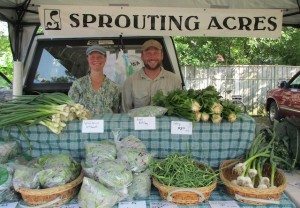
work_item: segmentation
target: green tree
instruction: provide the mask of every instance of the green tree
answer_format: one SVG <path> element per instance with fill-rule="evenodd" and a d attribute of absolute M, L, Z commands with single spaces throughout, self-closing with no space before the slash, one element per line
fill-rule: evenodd
<path fill-rule="evenodd" d="M 0 30 L 0 71 L 5 74 L 8 78 L 12 80 L 13 64 L 13 60 L 9 41 L 8 36 L 5 36 Z"/>
<path fill-rule="evenodd" d="M 249 65 L 266 64 L 300 65 L 300 29 L 290 28 L 283 28 L 282 34 L 279 39 L 259 38 L 231 38 L 209 37 L 174 37 L 176 47 L 179 55 L 180 65 L 190 65 L 204 67 L 220 65 L 230 65 L 234 64 L 236 65 L 249 64 Z M 224 58 L 224 62 L 216 60 L 219 54 Z"/>

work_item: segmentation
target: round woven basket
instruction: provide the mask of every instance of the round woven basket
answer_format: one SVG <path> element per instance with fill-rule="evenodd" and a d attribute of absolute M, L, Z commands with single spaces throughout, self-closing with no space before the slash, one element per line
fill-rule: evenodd
<path fill-rule="evenodd" d="M 17 190 L 16 191 L 20 193 L 24 201 L 29 205 L 40 205 L 44 204 L 51 203 L 51 207 L 59 206 L 66 203 L 67 202 L 73 198 L 78 192 L 83 179 L 83 174 L 81 171 L 81 173 L 76 179 L 71 182 L 64 185 L 50 188 L 42 189 L 33 189 L 21 188 Z"/>
<path fill-rule="evenodd" d="M 161 197 L 166 200 L 177 204 L 185 205 L 189 205 L 198 204 L 206 200 L 208 200 L 213 190 L 216 188 L 217 184 L 217 180 L 214 181 L 211 185 L 203 187 L 193 188 L 186 188 L 170 186 L 167 186 L 161 183 L 155 178 L 154 177 L 152 178 L 153 184 L 159 191 Z M 201 167 L 201 164 L 198 165 Z M 213 172 L 212 168 L 211 171 Z"/>
<path fill-rule="evenodd" d="M 239 176 L 231 169 L 240 161 L 236 160 L 226 160 L 221 163 L 220 170 L 220 177 L 226 188 L 229 193 L 234 196 L 236 200 L 244 203 L 256 205 L 275 204 L 279 203 L 281 197 L 286 187 L 286 180 L 283 171 L 277 169 L 275 174 L 275 178 L 274 185 L 277 187 L 273 188 L 261 189 L 244 187 L 231 183 L 231 181 L 236 179 Z M 263 169 L 263 176 L 270 177 L 271 171 L 270 166 L 265 165 Z"/>

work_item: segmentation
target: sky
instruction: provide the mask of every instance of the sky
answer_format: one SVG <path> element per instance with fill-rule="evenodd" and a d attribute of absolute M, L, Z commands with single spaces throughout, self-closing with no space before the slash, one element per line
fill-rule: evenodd
<path fill-rule="evenodd" d="M 0 33 L 2 33 L 7 36 L 8 34 L 7 27 L 7 23 L 5 22 L 0 21 Z"/>

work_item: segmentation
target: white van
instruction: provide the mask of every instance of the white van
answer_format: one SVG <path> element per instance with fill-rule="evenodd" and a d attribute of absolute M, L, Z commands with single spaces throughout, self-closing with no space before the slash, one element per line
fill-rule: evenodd
<path fill-rule="evenodd" d="M 164 56 L 163 65 L 165 69 L 175 73 L 182 77 L 174 44 L 171 37 L 115 37 L 61 38 L 49 39 L 41 35 L 36 36 L 30 48 L 24 67 L 24 74 L 25 79 L 23 91 L 24 94 L 32 94 L 38 92 L 62 92 L 67 93 L 73 81 L 87 74 L 88 70 L 88 65 L 85 53 L 87 47 L 94 44 L 98 44 L 103 46 L 108 50 L 107 55 L 107 61 L 104 70 L 106 76 L 121 86 L 126 78 L 128 76 L 144 66 L 140 58 L 141 46 L 145 41 L 151 38 L 157 40 L 162 44 Z M 125 70 L 129 67 L 131 71 Z"/>

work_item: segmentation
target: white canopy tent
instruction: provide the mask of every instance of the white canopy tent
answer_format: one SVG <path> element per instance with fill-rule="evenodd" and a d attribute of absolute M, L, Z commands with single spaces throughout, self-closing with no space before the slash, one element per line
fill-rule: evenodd
<path fill-rule="evenodd" d="M 95 6 L 117 6 L 150 7 L 195 8 L 211 8 L 228 9 L 229 14 L 231 9 L 276 9 L 283 10 L 283 26 L 287 26 L 300 27 L 300 0 L 223 0 L 158 0 L 145 1 L 125 0 L 83 0 L 24 0 L 0 0 L 0 20 L 8 22 L 9 32 L 13 55 L 14 60 L 24 61 L 29 44 L 35 33 L 40 25 L 40 22 L 38 14 L 38 9 L 39 5 L 47 4 L 48 5 L 72 5 Z"/>

